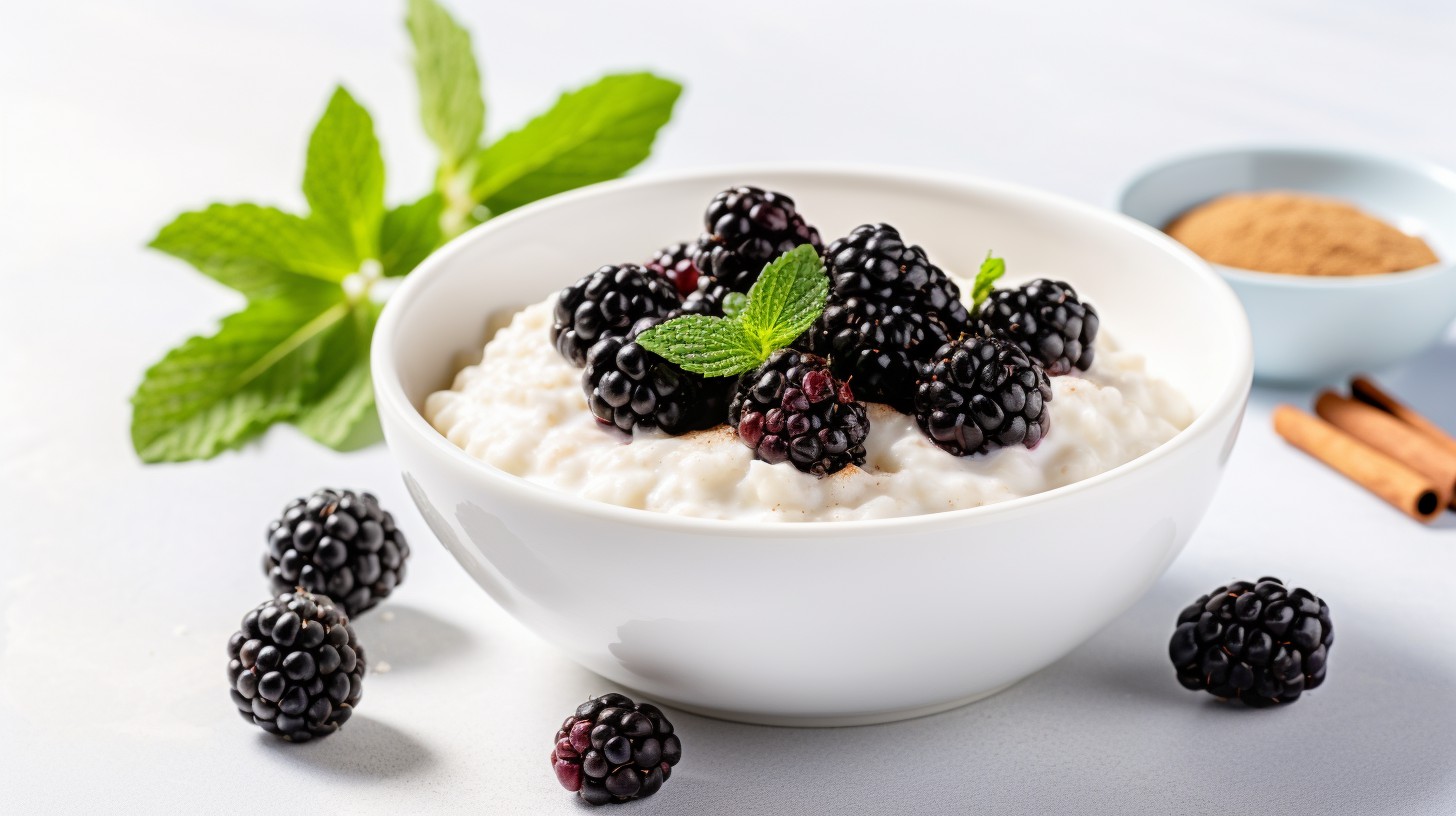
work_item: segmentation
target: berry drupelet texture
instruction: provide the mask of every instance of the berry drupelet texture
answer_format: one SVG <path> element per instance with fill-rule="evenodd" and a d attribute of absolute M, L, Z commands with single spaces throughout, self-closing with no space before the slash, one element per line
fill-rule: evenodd
<path fill-rule="evenodd" d="M 560 291 L 555 308 L 552 338 L 559 353 L 576 366 L 584 365 L 588 350 L 602 338 L 626 336 L 635 322 L 643 318 L 663 316 L 677 308 L 680 302 L 678 292 L 667 278 L 636 265 L 605 266 Z"/>
<path fill-rule="evenodd" d="M 692 260 L 700 273 L 733 291 L 747 292 L 767 264 L 786 252 L 806 243 L 822 250 L 823 245 L 818 231 L 798 213 L 794 201 L 786 195 L 750 186 L 738 186 L 718 193 L 709 204 L 704 217 L 706 231 L 696 245 Z"/>
<path fill-rule="evenodd" d="M 701 282 L 699 288 L 685 298 L 679 310 L 682 314 L 694 314 L 708 316 L 724 316 L 724 300 L 734 291 L 726 286 L 714 283 L 709 279 L 704 278 Z"/>
<path fill-rule="evenodd" d="M 681 745 L 672 725 L 657 707 L 647 703 L 637 704 L 622 694 L 610 693 L 583 703 L 565 720 L 556 734 L 551 759 L 552 767 L 560 784 L 589 804 L 598 805 L 644 798 L 655 794 L 670 777 L 672 767 L 681 760 Z"/>
<path fill-rule="evenodd" d="M 645 268 L 664 277 L 673 284 L 680 297 L 685 298 L 698 289 L 700 274 L 692 259 L 695 245 L 687 243 L 677 243 L 661 249 L 644 264 Z"/>
<path fill-rule="evenodd" d="M 383 510 L 373 494 L 324 488 L 306 498 L 295 499 L 286 506 L 280 518 L 269 523 L 263 568 L 275 592 L 282 593 L 297 588 L 330 596 L 351 617 L 356 617 L 390 595 L 405 578 L 410 549 L 403 532 L 397 529 L 392 514 Z"/>
<path fill-rule="evenodd" d="M 740 381 L 729 409 L 729 421 L 744 444 L 753 449 L 757 458 L 772 465 L 789 460 L 799 471 L 822 477 L 853 465 L 863 465 L 866 455 L 864 443 L 870 428 L 865 406 L 855 400 L 848 385 L 833 376 L 826 359 L 788 348 L 775 352 L 758 369 L 745 375 Z"/>
<path fill-rule="evenodd" d="M 978 311 L 977 322 L 981 333 L 1000 332 L 1017 344 L 1053 376 L 1069 374 L 1074 370 L 1088 370 L 1094 361 L 1094 344 L 1099 327 L 1099 315 L 1091 304 L 1080 301 L 1074 289 L 1066 283 L 1039 279 L 1020 287 L 994 290 Z"/>
<path fill-rule="evenodd" d="M 1219 587 L 1196 600 L 1181 613 L 1168 650 L 1180 683 L 1187 689 L 1206 691 L 1220 698 L 1240 700 L 1249 706 L 1260 708 L 1295 702 L 1306 691 L 1318 687 L 1325 679 L 1328 654 L 1334 640 L 1329 605 L 1304 588 L 1288 589 L 1278 578 L 1264 577 L 1255 582 L 1240 581 Z"/>
<path fill-rule="evenodd" d="M 973 336 L 958 339 L 940 348 L 920 379 L 915 396 L 916 421 L 934 444 L 957 456 L 977 455 L 1016 445 L 1035 448 L 1050 430 L 1050 414 L 1047 406 L 1053 395 L 1047 373 L 1017 346 L 1005 338 Z"/>
<path fill-rule="evenodd" d="M 822 252 L 832 288 L 824 313 L 797 345 L 831 360 L 836 375 L 850 380 L 859 399 L 887 403 L 906 413 L 913 407 L 915 381 L 924 363 L 940 347 L 968 330 L 971 322 L 957 286 L 943 270 L 931 263 L 921 247 L 906 244 L 897 230 L 888 224 L 865 224 L 830 245 Z"/>
<path fill-rule="evenodd" d="M 249 612 L 228 644 L 228 673 L 232 699 L 244 719 L 285 740 L 300 742 L 334 733 L 347 721 L 361 698 L 366 659 L 346 616 L 329 598 L 301 591 L 284 593 Z"/>
<path fill-rule="evenodd" d="M 708 378 L 686 371 L 651 352 L 628 337 L 610 337 L 595 344 L 587 355 L 581 380 L 589 408 L 599 422 L 630 434 L 634 428 L 657 428 L 672 436 L 721 425 L 726 419 L 731 378 Z M 651 327 L 657 321 L 645 319 L 634 326 L 632 336 Z"/>

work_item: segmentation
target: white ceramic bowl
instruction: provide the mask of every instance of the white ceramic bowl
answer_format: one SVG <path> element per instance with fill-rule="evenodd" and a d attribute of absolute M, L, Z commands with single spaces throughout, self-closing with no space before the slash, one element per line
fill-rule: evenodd
<path fill-rule="evenodd" d="M 844 724 L 893 720 L 941 710 L 991 694 L 1059 659 L 1136 601 L 1179 553 L 1206 509 L 1235 436 L 1251 380 L 1250 340 L 1244 315 L 1231 291 L 1206 265 L 1171 239 L 1128 218 L 1012 185 L 907 171 L 745 168 L 631 179 L 561 195 L 495 219 L 456 240 L 418 267 L 390 299 L 374 336 L 373 370 L 384 433 L 413 496 L 435 533 L 483 588 L 517 619 L 584 666 L 651 699 L 729 719 L 782 724 Z M 1152 370 L 1178 387 L 1198 409 L 1195 422 L 1167 444 L 1125 466 L 1068 487 L 983 508 L 890 520 L 806 523 L 740 523 L 670 516 L 573 498 L 497 470 L 458 450 L 423 419 L 418 407 L 483 346 L 488 319 L 534 302 L 606 262 L 640 258 L 701 228 L 698 215 L 714 192 L 737 183 L 755 183 L 790 193 L 829 237 L 867 221 L 891 221 L 948 269 L 974 271 L 990 247 L 1006 258 L 1018 277 L 1046 274 L 1068 279 L 1100 308 L 1104 325 L 1128 348 L 1145 350 Z"/>
<path fill-rule="evenodd" d="M 1267 273 L 1214 265 L 1238 294 L 1247 310 L 1255 338 L 1255 370 L 1262 382 L 1310 383 L 1338 379 L 1352 373 L 1391 365 L 1428 347 L 1444 336 L 1456 313 L 1456 173 L 1431 164 L 1343 151 L 1285 147 L 1229 149 L 1190 155 L 1162 163 L 1136 176 L 1119 195 L 1119 211 L 1160 229 L 1192 207 L 1226 193 L 1262 190 L 1292 190 L 1344 199 L 1410 233 L 1422 236 L 1442 259 L 1441 263 L 1405 272 L 1345 278 L 1317 278 Z"/>

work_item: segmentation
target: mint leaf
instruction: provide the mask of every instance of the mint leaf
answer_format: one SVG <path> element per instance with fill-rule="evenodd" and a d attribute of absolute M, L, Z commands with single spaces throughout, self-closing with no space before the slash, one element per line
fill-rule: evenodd
<path fill-rule="evenodd" d="M 385 213 L 381 227 L 379 260 L 385 276 L 394 277 L 405 275 L 442 243 L 443 237 L 440 220 L 444 199 L 437 193 L 432 193 L 412 203 L 396 206 Z"/>
<path fill-rule="evenodd" d="M 230 205 L 214 204 L 203 210 L 183 213 L 159 232 L 149 246 L 184 260 L 213 279 L 254 299 L 277 296 L 299 282 L 321 281 L 340 282 L 357 267 L 357 262 L 321 235 L 315 225 L 299 217 L 274 208 L 247 204 Z"/>
<path fill-rule="evenodd" d="M 447 176 L 476 151 L 484 129 L 485 110 L 479 69 L 473 53 L 469 32 L 458 24 L 435 0 L 410 0 L 406 21 L 415 49 L 414 66 L 420 98 L 420 108 L 424 129 L 441 153 L 442 173 Z"/>
<path fill-rule="evenodd" d="M 721 306 L 724 317 L 730 318 L 736 318 L 743 312 L 747 305 L 748 299 L 744 293 L 736 292 L 731 292 L 724 296 Z"/>
<path fill-rule="evenodd" d="M 374 396 L 370 374 L 370 340 L 381 309 L 378 304 L 365 300 L 353 305 L 346 317 L 330 328 L 319 338 L 315 382 L 303 399 L 303 403 L 293 420 L 294 424 L 318 442 L 335 449 L 342 449 L 354 438 L 356 428 L 373 415 Z"/>
<path fill-rule="evenodd" d="M 343 249 L 350 251 L 357 262 L 378 256 L 380 227 L 384 212 L 383 195 L 385 174 L 382 157 L 370 115 L 342 86 L 335 91 L 309 142 L 302 189 L 312 210 L 310 219 L 323 227 Z"/>
<path fill-rule="evenodd" d="M 805 244 L 785 253 L 766 267 L 748 293 L 748 304 L 740 316 L 744 330 L 764 359 L 775 350 L 791 343 L 810 327 L 823 311 L 828 294 L 829 280 L 818 252 L 813 246 Z"/>
<path fill-rule="evenodd" d="M 972 292 L 973 308 L 977 307 L 993 292 L 995 282 L 1005 274 L 1005 260 L 995 256 L 989 251 L 987 257 L 983 262 L 974 283 Z"/>
<path fill-rule="evenodd" d="M 689 371 L 710 377 L 732 376 L 754 368 L 763 360 L 739 321 L 700 315 L 686 315 L 663 323 L 641 334 L 636 340 L 641 346 Z"/>
<path fill-rule="evenodd" d="M 253 301 L 243 310 L 224 319 L 216 335 L 191 338 L 149 369 L 134 395 L 131 434 L 134 447 L 145 462 L 178 461 L 211 457 L 252 437 L 273 422 L 288 418 L 301 406 L 308 391 L 317 357 L 315 339 L 350 313 L 339 287 L 322 284 L 310 287 L 297 286 L 290 297 Z"/>
<path fill-rule="evenodd" d="M 479 168 L 471 191 L 474 199 L 496 214 L 570 189 L 618 177 L 648 157 L 657 132 L 668 121 L 682 89 L 678 83 L 645 73 L 606 76 L 594 83 L 561 96 L 551 109 L 495 142 L 478 156 Z"/>

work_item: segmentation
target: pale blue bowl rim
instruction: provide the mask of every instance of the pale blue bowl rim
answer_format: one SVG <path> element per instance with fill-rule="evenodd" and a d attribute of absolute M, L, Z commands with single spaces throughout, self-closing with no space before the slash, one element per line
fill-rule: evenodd
<path fill-rule="evenodd" d="M 1347 162 L 1381 166 L 1389 170 L 1427 176 L 1450 191 L 1456 203 L 1456 171 L 1430 160 L 1348 148 L 1273 144 L 1213 148 L 1180 153 L 1158 161 L 1139 171 L 1122 185 L 1116 196 L 1116 211 L 1131 218 L 1126 206 L 1127 196 L 1134 188 L 1154 177 L 1181 165 L 1214 158 L 1239 155 L 1310 156 Z M 1291 275 L 1239 268 L 1213 263 L 1208 264 L 1231 282 L 1244 286 L 1296 289 L 1374 288 L 1413 282 L 1456 271 L 1456 259 L 1445 259 L 1423 267 L 1395 272 L 1344 277 Z M 1148 225 L 1162 232 L 1163 225 Z"/>

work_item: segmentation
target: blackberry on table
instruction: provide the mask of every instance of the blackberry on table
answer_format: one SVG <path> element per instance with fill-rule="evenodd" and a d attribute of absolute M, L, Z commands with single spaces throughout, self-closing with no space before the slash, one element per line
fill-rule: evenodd
<path fill-rule="evenodd" d="M 592 346 L 586 358 L 582 381 L 589 408 L 600 423 L 630 434 L 635 427 L 657 428 L 671 435 L 678 435 L 715 426 L 724 423 L 731 378 L 708 378 L 689 372 L 651 352 L 628 337 L 609 337 Z M 634 326 L 632 337 L 654 324 L 653 319 L 644 319 Z"/>
<path fill-rule="evenodd" d="M 361 697 L 366 658 L 347 617 L 329 598 L 300 590 L 283 594 L 256 607 L 243 617 L 240 630 L 232 635 L 228 644 L 228 674 L 232 699 L 244 719 L 285 740 L 300 742 L 334 733 L 348 720 Z"/>
<path fill-rule="evenodd" d="M 664 277 L 673 284 L 680 297 L 685 298 L 697 290 L 700 276 L 699 272 L 692 259 L 695 245 L 687 243 L 676 243 L 659 250 L 644 264 L 645 268 Z"/>
<path fill-rule="evenodd" d="M 919 380 L 915 397 L 915 413 L 918 424 L 936 446 L 957 456 L 977 455 L 1017 444 L 1034 449 L 1051 429 L 1048 404 L 1053 396 L 1048 374 L 1014 343 L 999 336 L 971 336 L 952 341 L 938 350 Z"/>
<path fill-rule="evenodd" d="M 644 798 L 655 794 L 670 777 L 672 768 L 681 760 L 681 744 L 672 725 L 657 707 L 647 703 L 638 704 L 621 694 L 609 693 L 583 703 L 564 722 L 556 734 L 551 759 L 552 767 L 560 784 L 589 804 L 598 805 Z"/>
<path fill-rule="evenodd" d="M 664 277 L 633 264 L 604 266 L 560 292 L 555 306 L 552 339 L 559 353 L 574 365 L 580 366 L 585 363 L 587 352 L 593 344 L 604 338 L 625 336 L 636 321 L 646 317 L 662 316 L 679 307 L 680 299 L 672 283 Z"/>
<path fill-rule="evenodd" d="M 822 477 L 853 465 L 863 465 L 866 455 L 864 444 L 870 427 L 865 406 L 854 399 L 848 384 L 834 377 L 826 360 L 818 356 L 788 348 L 774 352 L 758 369 L 742 377 L 729 408 L 729 422 L 758 459 L 773 464 L 789 461 L 802 472 Z"/>
<path fill-rule="evenodd" d="M 1202 596 L 1181 612 L 1168 649 L 1180 683 L 1189 690 L 1201 690 L 1225 699 L 1237 699 L 1252 707 L 1260 708 L 1295 702 L 1306 691 L 1316 688 L 1325 681 L 1328 653 L 1334 640 L 1329 605 L 1304 588 L 1288 589 L 1278 578 L 1264 577 L 1255 582 L 1237 581 Z"/>
<path fill-rule="evenodd" d="M 747 292 L 767 264 L 788 251 L 806 243 L 822 250 L 823 245 L 818 231 L 798 213 L 793 199 L 785 195 L 751 186 L 738 186 L 720 192 L 710 202 L 704 217 L 706 231 L 698 241 L 692 260 L 700 273 L 733 291 Z"/>
<path fill-rule="evenodd" d="M 295 499 L 286 506 L 280 518 L 269 523 L 263 568 L 275 592 L 282 593 L 297 587 L 334 598 L 349 616 L 356 617 L 390 595 L 404 578 L 410 549 L 403 532 L 397 529 L 393 516 L 382 508 L 373 494 L 324 488 L 306 498 Z"/>
<path fill-rule="evenodd" d="M 977 321 L 983 333 L 1000 332 L 1015 342 L 1053 376 L 1065 375 L 1075 370 L 1088 370 L 1094 361 L 1094 343 L 1099 327 L 1098 311 L 1090 304 L 1080 301 L 1074 289 L 1066 283 L 1040 278 L 1020 287 L 994 290 L 978 311 Z"/>

